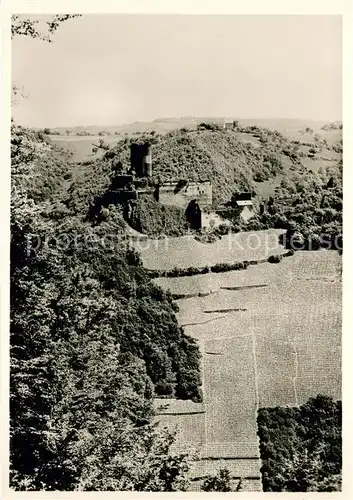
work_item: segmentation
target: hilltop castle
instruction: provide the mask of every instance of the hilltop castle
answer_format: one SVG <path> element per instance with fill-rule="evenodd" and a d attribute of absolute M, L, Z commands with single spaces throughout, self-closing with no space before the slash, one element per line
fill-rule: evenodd
<path fill-rule="evenodd" d="M 190 181 L 186 179 L 171 179 L 165 182 L 153 182 L 152 148 L 149 143 L 140 144 L 134 143 L 130 146 L 130 168 L 127 174 L 115 174 L 110 191 L 109 201 L 114 203 L 114 200 L 128 201 L 128 217 L 133 210 L 130 200 L 135 200 L 144 196 L 152 197 L 164 206 L 175 206 L 185 211 L 185 216 L 193 229 L 198 229 L 217 226 L 226 222 L 214 213 L 205 213 L 204 209 L 212 206 L 212 184 L 210 180 Z M 237 201 L 238 213 L 244 220 L 248 220 L 253 214 L 251 196 L 247 193 Z"/>

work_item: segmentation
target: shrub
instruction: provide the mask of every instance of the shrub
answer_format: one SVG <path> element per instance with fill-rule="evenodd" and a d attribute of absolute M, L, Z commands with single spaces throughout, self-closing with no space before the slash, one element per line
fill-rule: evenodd
<path fill-rule="evenodd" d="M 219 131 L 223 129 L 217 124 L 213 123 L 201 122 L 201 123 L 197 125 L 197 130 L 202 130 Z"/>
<path fill-rule="evenodd" d="M 294 251 L 293 249 L 289 249 L 286 253 L 283 254 L 283 257 L 287 257 L 292 256 L 294 255 Z"/>
<path fill-rule="evenodd" d="M 231 475 L 229 469 L 222 469 L 214 476 L 208 476 L 204 481 L 201 487 L 202 490 L 206 492 L 232 492 L 231 483 Z"/>
<path fill-rule="evenodd" d="M 269 255 L 268 262 L 271 263 L 277 263 L 281 262 L 282 259 L 282 255 L 271 255 L 270 257 Z"/>

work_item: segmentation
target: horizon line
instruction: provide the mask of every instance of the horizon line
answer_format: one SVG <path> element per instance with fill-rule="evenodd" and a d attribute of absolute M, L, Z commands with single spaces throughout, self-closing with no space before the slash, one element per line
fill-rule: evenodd
<path fill-rule="evenodd" d="M 295 121 L 323 123 L 342 123 L 342 118 L 330 119 L 322 119 L 291 117 L 274 117 L 270 118 L 266 117 L 246 117 L 216 116 L 218 115 L 210 116 L 205 115 L 203 116 L 183 115 L 185 116 L 168 116 L 152 119 L 154 120 L 138 120 L 114 124 L 97 124 L 59 125 L 50 125 L 52 126 L 45 125 L 37 126 L 21 123 L 21 125 L 31 128 L 36 129 L 49 128 L 54 129 L 65 128 L 69 129 L 74 128 L 107 127 L 106 128 L 130 126 L 140 124 L 151 124 L 171 120 L 196 120 L 209 119 L 207 120 L 215 119 L 217 120 L 232 119 L 236 121 L 249 120 L 287 121 Z"/>

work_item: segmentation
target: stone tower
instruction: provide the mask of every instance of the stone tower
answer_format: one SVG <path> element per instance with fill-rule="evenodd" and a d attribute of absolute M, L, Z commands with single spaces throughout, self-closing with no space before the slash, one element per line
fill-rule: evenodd
<path fill-rule="evenodd" d="M 143 164 L 144 176 L 147 177 L 152 177 L 152 153 L 150 144 L 146 144 L 145 146 L 145 150 L 143 160 L 144 166 Z"/>
<path fill-rule="evenodd" d="M 130 149 L 131 157 L 130 155 L 131 168 L 131 172 L 135 174 L 139 178 L 148 177 L 152 177 L 152 162 L 151 147 L 149 143 L 141 144 L 134 143 L 130 145 Z"/>

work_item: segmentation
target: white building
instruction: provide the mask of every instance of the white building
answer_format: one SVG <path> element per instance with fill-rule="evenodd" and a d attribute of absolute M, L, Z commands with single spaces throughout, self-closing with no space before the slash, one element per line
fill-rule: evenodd
<path fill-rule="evenodd" d="M 237 200 L 236 203 L 237 208 L 238 207 L 239 211 L 239 215 L 243 220 L 247 221 L 254 215 L 253 202 L 250 200 Z"/>
<path fill-rule="evenodd" d="M 223 128 L 226 129 L 234 129 L 234 121 L 233 119 L 229 120 L 231 119 L 224 119 L 224 121 Z"/>

